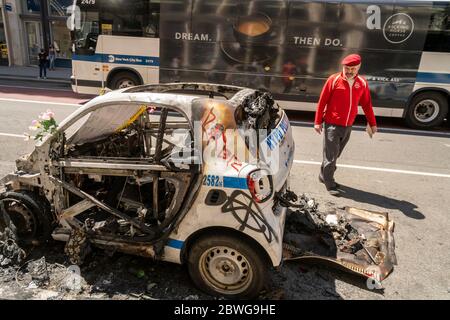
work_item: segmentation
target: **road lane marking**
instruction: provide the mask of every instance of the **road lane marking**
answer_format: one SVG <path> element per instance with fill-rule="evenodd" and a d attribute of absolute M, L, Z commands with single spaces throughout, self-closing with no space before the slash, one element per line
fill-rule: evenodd
<path fill-rule="evenodd" d="M 394 132 L 403 133 L 408 133 L 427 136 L 439 136 L 450 137 L 450 132 L 427 131 L 423 130 L 402 129 L 385 127 L 378 127 L 378 132 L 383 133 L 390 133 Z M 290 120 L 290 123 L 293 125 L 307 126 L 313 128 L 314 124 L 313 122 L 300 121 Z M 364 131 L 366 130 L 366 126 L 353 126 L 354 129 L 356 129 Z"/>
<path fill-rule="evenodd" d="M 402 170 L 385 168 L 371 167 L 360 166 L 354 165 L 338 164 L 337 167 L 364 170 L 373 171 L 377 171 L 395 173 L 399 173 L 413 175 L 429 176 L 438 177 L 450 178 L 450 174 L 444 174 L 424 172 L 414 171 Z M 294 163 L 300 164 L 317 165 L 321 165 L 322 163 L 320 162 L 312 161 L 294 160 Z"/>
<path fill-rule="evenodd" d="M 77 104 L 68 103 L 56 102 L 50 102 L 42 101 L 30 100 L 14 99 L 4 98 L 0 98 L 0 101 L 13 102 L 35 103 L 38 104 L 54 105 L 69 106 L 73 106 L 80 107 L 83 105 Z"/>
<path fill-rule="evenodd" d="M 16 138 L 20 138 L 25 139 L 25 135 L 24 134 L 20 135 L 16 134 L 4 133 L 0 133 L 0 136 L 12 137 Z"/>

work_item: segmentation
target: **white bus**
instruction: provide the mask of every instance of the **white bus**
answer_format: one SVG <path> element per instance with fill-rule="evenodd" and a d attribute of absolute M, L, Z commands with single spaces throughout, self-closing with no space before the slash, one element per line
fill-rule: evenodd
<path fill-rule="evenodd" d="M 82 0 L 77 2 L 81 12 L 81 20 L 73 34 L 74 46 L 72 86 L 75 92 L 98 94 L 105 87 L 113 89 L 141 84 L 150 84 L 182 81 L 209 82 L 244 86 L 270 90 L 280 105 L 287 109 L 314 110 L 323 85 L 329 75 L 339 71 L 341 58 L 350 53 L 359 53 L 363 59 L 361 73 L 369 81 L 375 112 L 378 116 L 401 117 L 412 127 L 426 129 L 440 125 L 448 115 L 450 84 L 450 1 L 373 1 L 357 0 L 349 1 L 251 0 Z"/>

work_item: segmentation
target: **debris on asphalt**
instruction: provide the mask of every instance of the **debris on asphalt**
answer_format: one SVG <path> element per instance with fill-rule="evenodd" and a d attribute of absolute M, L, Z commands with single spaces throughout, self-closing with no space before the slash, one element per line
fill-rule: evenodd
<path fill-rule="evenodd" d="M 6 267 L 10 265 L 20 265 L 25 258 L 26 254 L 24 250 L 17 244 L 16 228 L 6 212 L 3 203 L 0 203 L 0 267 Z"/>
<path fill-rule="evenodd" d="M 147 288 L 146 287 L 147 292 L 150 292 L 153 288 L 157 286 L 157 284 L 155 283 L 148 283 Z"/>
<path fill-rule="evenodd" d="M 36 286 L 40 287 L 48 284 L 50 279 L 46 261 L 45 256 L 44 256 L 38 260 L 32 261 L 28 263 L 27 268 L 29 275 L 31 275 L 32 281 Z"/>
<path fill-rule="evenodd" d="M 285 290 L 282 288 L 278 288 L 271 290 L 262 292 L 259 298 L 262 300 L 283 300 L 285 297 Z"/>
<path fill-rule="evenodd" d="M 87 235 L 87 231 L 83 228 L 76 229 L 72 229 L 69 239 L 66 244 L 64 251 L 68 257 L 71 263 L 75 265 L 81 265 L 84 261 L 86 257 L 91 251 L 90 244 Z"/>
<path fill-rule="evenodd" d="M 281 205 L 288 208 L 283 243 L 283 257 L 285 261 L 291 260 L 304 261 L 308 259 L 332 264 L 351 273 L 355 273 L 367 278 L 373 278 L 380 282 L 386 278 L 392 271 L 397 262 L 394 250 L 395 244 L 393 235 L 394 225 L 387 212 L 377 212 L 349 207 L 341 208 L 331 208 L 327 211 L 319 211 L 317 202 L 313 199 L 309 198 L 304 195 L 299 196 L 290 190 L 276 196 Z"/>

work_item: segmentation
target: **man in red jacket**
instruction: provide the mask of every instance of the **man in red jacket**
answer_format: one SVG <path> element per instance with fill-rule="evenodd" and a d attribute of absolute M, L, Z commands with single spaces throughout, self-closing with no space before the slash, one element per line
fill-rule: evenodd
<path fill-rule="evenodd" d="M 325 123 L 324 128 L 324 136 L 323 159 L 319 180 L 324 184 L 331 195 L 339 195 L 339 186 L 334 179 L 334 173 L 336 169 L 336 162 L 342 152 L 350 137 L 352 126 L 358 112 L 358 105 L 362 106 L 365 115 L 369 124 L 372 134 L 377 133 L 377 125 L 372 105 L 370 93 L 367 81 L 358 74 L 361 64 L 361 57 L 356 54 L 351 54 L 342 60 L 343 69 L 341 73 L 334 74 L 329 77 L 322 90 L 315 117 L 315 123 L 314 128 L 318 134 L 322 134 L 322 124 Z"/>

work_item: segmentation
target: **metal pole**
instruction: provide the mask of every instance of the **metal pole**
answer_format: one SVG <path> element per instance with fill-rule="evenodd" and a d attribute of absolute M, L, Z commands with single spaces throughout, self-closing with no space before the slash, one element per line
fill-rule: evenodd
<path fill-rule="evenodd" d="M 46 51 L 47 52 L 48 52 L 49 46 L 49 41 L 50 33 L 49 28 L 48 9 L 47 0 L 40 0 L 41 8 L 41 21 L 42 25 L 43 41 L 43 45 Z"/>

